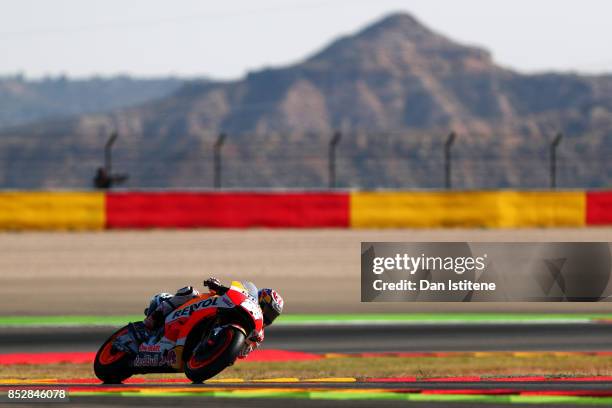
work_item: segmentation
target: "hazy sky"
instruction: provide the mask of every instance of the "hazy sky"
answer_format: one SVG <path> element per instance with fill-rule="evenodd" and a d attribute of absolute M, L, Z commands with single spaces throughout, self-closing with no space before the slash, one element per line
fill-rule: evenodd
<path fill-rule="evenodd" d="M 499 64 L 530 72 L 546 70 L 597 72 L 612 72 L 612 1 L 606 0 L 286 0 L 179 0 L 3 0 L 0 7 L 0 75 L 22 72 L 29 77 L 63 74 L 72 76 L 107 75 L 122 73 L 145 76 L 174 75 L 234 78 L 264 66 L 293 63 L 316 51 L 339 35 L 350 33 L 392 12 L 405 11 L 412 13 L 424 23 L 456 40 L 489 48 Z"/>

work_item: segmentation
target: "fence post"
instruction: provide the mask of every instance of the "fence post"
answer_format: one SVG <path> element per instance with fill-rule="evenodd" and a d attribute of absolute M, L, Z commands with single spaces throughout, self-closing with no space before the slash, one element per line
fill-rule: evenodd
<path fill-rule="evenodd" d="M 118 131 L 113 131 L 104 146 L 104 162 L 103 166 L 97 168 L 93 181 L 94 188 L 103 189 L 111 189 L 116 184 L 124 183 L 130 176 L 126 174 L 113 174 L 112 169 L 112 148 L 118 137 Z"/>
<path fill-rule="evenodd" d="M 108 176 L 112 174 L 112 147 L 118 137 L 117 131 L 113 131 L 110 136 L 105 145 L 104 152 L 104 168 Z"/>
<path fill-rule="evenodd" d="M 221 158 L 221 149 L 225 141 L 226 137 L 226 133 L 220 133 L 214 145 L 214 159 L 213 157 L 214 163 L 214 186 L 216 189 L 220 189 L 222 185 L 221 174 L 222 167 Z"/>
<path fill-rule="evenodd" d="M 445 141 L 444 150 L 444 155 L 445 177 L 445 189 L 452 189 L 451 158 L 451 148 L 456 138 L 456 133 L 452 130 Z"/>
<path fill-rule="evenodd" d="M 341 132 L 336 131 L 330 141 L 329 146 L 329 150 L 328 154 L 329 154 L 328 160 L 329 172 L 329 188 L 332 189 L 336 187 L 336 148 L 341 138 Z"/>
<path fill-rule="evenodd" d="M 557 165 L 557 149 L 563 137 L 563 134 L 559 132 L 552 141 L 550 145 L 550 189 L 556 189 L 557 183 L 556 177 Z"/>

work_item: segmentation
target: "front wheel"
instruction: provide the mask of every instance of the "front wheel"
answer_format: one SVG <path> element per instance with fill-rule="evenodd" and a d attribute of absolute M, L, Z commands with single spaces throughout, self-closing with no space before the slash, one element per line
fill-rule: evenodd
<path fill-rule="evenodd" d="M 105 383 L 110 384 L 117 384 L 122 382 L 133 374 L 130 367 L 131 357 L 128 353 L 116 350 L 112 346 L 115 339 L 129 332 L 126 325 L 109 337 L 99 350 L 96 355 L 94 363 L 94 371 L 97 377 Z"/>
<path fill-rule="evenodd" d="M 234 363 L 242 348 L 246 338 L 244 333 L 238 328 L 231 326 L 222 327 L 220 332 L 213 336 L 208 337 L 206 336 L 198 343 L 190 354 L 184 366 L 184 370 L 187 377 L 194 383 L 200 383 L 216 375 L 226 368 Z"/>

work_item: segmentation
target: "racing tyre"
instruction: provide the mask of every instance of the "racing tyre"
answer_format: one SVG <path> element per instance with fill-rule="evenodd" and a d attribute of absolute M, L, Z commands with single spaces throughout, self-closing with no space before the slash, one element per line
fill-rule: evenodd
<path fill-rule="evenodd" d="M 127 353 L 113 349 L 112 345 L 114 340 L 118 337 L 128 332 L 127 325 L 117 331 L 107 339 L 97 353 L 94 362 L 94 371 L 97 377 L 105 383 L 110 384 L 117 384 L 121 383 L 132 375 L 130 364 L 132 357 Z"/>
<path fill-rule="evenodd" d="M 184 370 L 187 377 L 194 383 L 201 383 L 206 380 L 213 377 L 229 366 L 234 363 L 242 348 L 245 341 L 245 334 L 238 328 L 231 326 L 225 326 L 216 336 L 209 338 L 205 337 L 198 343 L 190 354 L 184 365 Z"/>

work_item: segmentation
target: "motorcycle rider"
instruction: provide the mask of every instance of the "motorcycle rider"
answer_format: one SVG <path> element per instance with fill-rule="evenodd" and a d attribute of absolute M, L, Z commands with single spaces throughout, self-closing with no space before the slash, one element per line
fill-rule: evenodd
<path fill-rule="evenodd" d="M 151 299 L 149 307 L 144 310 L 146 317 L 143 321 L 144 326 L 148 333 L 143 336 L 137 331 L 134 336 L 140 344 L 154 333 L 163 328 L 165 319 L 170 313 L 188 301 L 201 295 L 198 290 L 190 286 L 187 286 L 178 290 L 174 296 L 165 292 L 154 295 Z M 269 326 L 282 312 L 284 302 L 281 296 L 274 290 L 270 288 L 264 288 L 258 291 L 254 284 L 250 282 L 246 282 L 242 284 L 252 296 L 257 298 L 263 314 L 263 327 Z M 262 327 L 260 331 L 253 330 L 247 337 L 245 346 L 238 357 L 243 359 L 251 352 L 258 347 L 260 343 L 264 341 L 264 331 Z M 230 288 L 221 284 L 217 278 L 211 277 L 203 282 L 204 286 L 209 288 L 209 294 L 223 296 Z"/>

